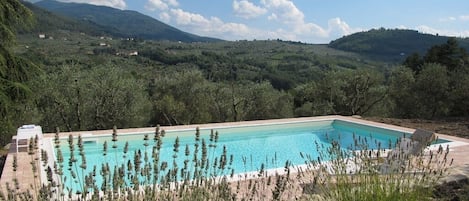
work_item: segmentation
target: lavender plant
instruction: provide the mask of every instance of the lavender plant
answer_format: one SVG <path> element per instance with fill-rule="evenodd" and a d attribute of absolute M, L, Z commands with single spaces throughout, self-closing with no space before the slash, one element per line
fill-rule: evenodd
<path fill-rule="evenodd" d="M 64 160 L 61 149 L 58 129 L 54 140 L 57 160 L 52 168 L 45 168 L 49 184 L 28 193 L 14 191 L 7 186 L 8 194 L 0 197 L 5 200 L 174 200 L 313 200 L 317 199 L 330 200 L 421 200 L 430 199 L 432 187 L 436 181 L 447 173 L 452 161 L 448 157 L 449 147 L 419 153 L 413 156 L 405 155 L 386 156 L 386 149 L 380 144 L 374 149 L 369 149 L 366 145 L 374 139 L 354 136 L 354 145 L 344 146 L 333 140 L 328 147 L 322 143 L 312 142 L 320 154 L 318 158 L 311 158 L 307 153 L 300 153 L 308 164 L 304 167 L 294 166 L 287 160 L 281 172 L 269 172 L 264 164 L 271 162 L 277 164 L 275 152 L 272 159 L 267 158 L 261 165 L 256 174 L 249 175 L 245 174 L 235 175 L 232 166 L 234 158 L 226 147 L 218 145 L 219 133 L 211 131 L 208 141 L 200 135 L 200 129 L 196 127 L 194 143 L 182 145 L 180 138 L 175 138 L 172 148 L 171 159 L 167 162 L 160 157 L 164 147 L 165 131 L 156 126 L 152 142 L 147 133 L 143 137 L 143 149 L 137 149 L 130 153 L 129 143 L 118 149 L 117 129 L 113 129 L 112 142 L 112 152 L 122 151 L 123 160 L 115 154 L 114 161 L 108 157 L 100 166 L 87 167 L 86 150 L 81 136 L 77 136 L 77 143 L 74 142 L 74 137 L 70 135 L 67 141 L 70 154 L 67 162 L 72 178 L 63 177 Z M 397 168 L 384 172 L 383 167 L 394 165 L 393 161 L 400 161 Z M 110 154 L 105 140 L 102 149 L 104 157 Z M 243 160 L 245 166 L 254 164 L 252 160 L 244 155 Z M 47 153 L 41 152 L 43 162 L 48 161 Z M 70 188 L 74 182 L 79 183 L 79 189 Z M 222 152 L 214 152 L 215 147 L 220 147 Z M 78 160 L 74 153 L 78 147 L 79 156 Z M 30 161 L 36 161 L 33 155 Z M 29 145 L 34 150 L 35 144 Z M 392 147 L 390 142 L 386 148 Z M 102 181 L 98 186 L 97 180 Z M 132 153 L 133 157 L 127 155 Z"/>

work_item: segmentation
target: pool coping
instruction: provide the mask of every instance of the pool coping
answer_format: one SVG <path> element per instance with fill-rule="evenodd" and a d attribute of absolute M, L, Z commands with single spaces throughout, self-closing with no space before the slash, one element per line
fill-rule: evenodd
<path fill-rule="evenodd" d="M 337 120 L 392 130 L 409 133 L 413 133 L 415 129 L 398 126 L 365 120 L 358 117 L 334 115 L 329 116 L 307 117 L 280 119 L 259 120 L 221 123 L 198 124 L 171 126 L 161 126 L 160 129 L 168 131 L 179 130 L 195 130 L 196 128 L 205 129 L 213 128 L 213 129 L 230 127 L 247 126 L 263 125 L 285 123 L 290 123 L 314 121 L 332 121 Z M 11 153 L 9 151 L 0 182 L 0 187 L 5 188 L 6 182 L 12 184 L 12 179 L 16 177 L 20 183 L 19 190 L 31 190 L 31 186 L 40 185 L 43 181 L 47 181 L 44 171 L 44 167 L 40 164 L 40 160 L 36 160 L 36 165 L 38 168 L 38 178 L 33 178 L 30 161 L 31 157 L 27 152 Z M 452 142 L 440 144 L 443 146 L 450 145 L 450 158 L 455 158 L 453 166 L 469 165 L 467 158 L 469 154 L 469 139 L 462 138 L 443 134 L 436 133 L 437 136 L 442 139 L 450 140 Z M 61 132 L 59 137 L 64 138 L 70 135 L 76 136 L 80 135 L 87 136 L 91 136 L 112 135 L 112 129 L 107 130 L 84 131 L 72 132 Z M 53 140 L 56 133 L 46 133 L 43 140 L 39 143 L 50 153 L 48 154 L 54 154 L 53 147 Z M 117 129 L 120 134 L 142 133 L 155 131 L 155 127 L 146 127 L 144 128 L 139 128 Z M 11 169 L 13 162 L 13 155 L 17 155 L 17 171 L 15 172 Z M 275 173 L 284 168 L 268 169 L 269 174 Z M 440 145 L 433 145 L 428 148 L 431 150 L 437 149 Z M 55 156 L 49 155 L 50 163 Z M 35 155 L 40 155 L 40 151 Z"/>

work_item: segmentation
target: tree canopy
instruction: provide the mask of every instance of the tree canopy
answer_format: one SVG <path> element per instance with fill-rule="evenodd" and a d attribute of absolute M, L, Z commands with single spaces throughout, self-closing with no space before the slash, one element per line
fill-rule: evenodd
<path fill-rule="evenodd" d="M 4 0 L 0 2 L 0 117 L 0 125 L 1 129 L 0 133 L 2 136 L 6 136 L 15 129 L 14 124 L 18 117 L 15 114 L 18 106 L 23 105 L 31 91 L 27 83 L 35 74 L 38 70 L 34 65 L 27 60 L 14 54 L 12 51 L 13 46 L 15 43 L 15 36 L 17 28 L 24 28 L 29 26 L 32 22 L 32 14 L 28 9 L 24 7 L 22 3 L 17 0 Z"/>
<path fill-rule="evenodd" d="M 403 64 L 410 70 L 399 68 L 393 71 L 391 78 L 391 94 L 396 104 L 395 114 L 404 117 L 410 117 L 433 118 L 436 116 L 464 116 L 469 114 L 468 110 L 466 109 L 469 105 L 467 101 L 469 92 L 467 88 L 469 77 L 469 57 L 466 50 L 460 46 L 455 38 L 449 38 L 447 42 L 440 45 L 432 46 L 422 58 L 417 54 L 410 55 Z"/>
<path fill-rule="evenodd" d="M 98 37 L 69 30 L 57 30 L 47 33 L 46 39 L 38 39 L 36 32 L 25 32 L 19 35 L 18 45 L 6 45 L 1 58 L 8 58 L 8 64 L 2 65 L 2 78 L 0 91 L 2 119 L 1 123 L 2 143 L 7 142 L 18 125 L 34 123 L 43 126 L 44 132 L 54 132 L 56 127 L 69 131 L 101 129 L 109 129 L 115 125 L 120 128 L 153 126 L 157 124 L 171 125 L 250 120 L 333 114 L 386 116 L 409 118 L 433 118 L 469 115 L 469 71 L 467 53 L 461 47 L 458 40 L 449 40 L 431 47 L 427 52 L 410 55 L 401 66 L 395 66 L 390 63 L 372 60 L 361 55 L 337 50 L 324 45 L 313 45 L 281 41 L 225 41 L 210 43 L 186 43 L 122 39 L 105 36 Z M 36 65 L 41 67 L 42 71 L 38 71 Z M 31 60 L 35 66 L 23 57 Z M 135 52 L 139 55 L 129 55 Z"/>

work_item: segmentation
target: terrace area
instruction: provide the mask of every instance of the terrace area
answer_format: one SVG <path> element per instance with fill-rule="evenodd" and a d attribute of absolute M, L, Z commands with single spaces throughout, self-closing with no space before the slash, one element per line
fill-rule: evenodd
<path fill-rule="evenodd" d="M 52 147 L 43 147 L 43 141 L 52 140 L 54 139 L 55 134 L 49 133 L 38 135 L 40 139 L 38 142 L 39 149 L 33 152 L 28 151 L 28 147 L 30 143 L 30 138 L 37 135 L 37 129 L 35 132 L 16 136 L 13 138 L 3 172 L 0 181 L 0 185 L 4 190 L 8 183 L 11 189 L 17 188 L 20 191 L 30 191 L 38 188 L 43 183 L 47 182 L 45 171 L 45 167 L 41 165 L 41 149 L 52 149 Z M 281 119 L 222 123 L 210 124 L 190 125 L 161 127 L 161 129 L 168 131 L 175 130 L 182 130 L 186 129 L 195 130 L 196 127 L 202 128 L 209 128 L 226 127 L 244 125 L 253 125 L 279 123 L 318 120 L 339 120 L 361 124 L 376 127 L 411 133 L 416 129 L 402 127 L 380 123 L 364 120 L 360 118 L 339 116 L 323 116 L 321 117 L 309 117 L 303 118 Z M 462 138 L 436 133 L 438 138 L 452 141 L 449 143 L 445 143 L 444 146 L 449 145 L 450 151 L 448 157 L 454 159 L 453 168 L 469 166 L 469 161 L 467 156 L 469 155 L 469 139 Z M 60 133 L 61 137 L 66 137 L 70 135 L 78 136 L 79 135 L 93 136 L 108 135 L 113 132 L 111 130 L 69 132 Z M 133 133 L 152 132 L 156 129 L 153 126 L 146 128 L 119 129 L 119 133 Z M 439 146 L 432 145 L 427 149 L 432 150 L 436 150 Z M 36 168 L 33 172 L 33 163 Z M 15 187 L 15 178 L 18 181 Z M 13 161 L 16 155 L 16 162 Z"/>

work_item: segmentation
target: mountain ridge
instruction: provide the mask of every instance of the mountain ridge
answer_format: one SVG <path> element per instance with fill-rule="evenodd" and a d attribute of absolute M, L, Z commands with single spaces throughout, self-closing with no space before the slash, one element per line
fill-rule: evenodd
<path fill-rule="evenodd" d="M 128 38 L 137 38 L 151 40 L 163 40 L 189 42 L 207 42 L 220 41 L 220 39 L 200 36 L 182 31 L 174 27 L 170 26 L 151 17 L 140 13 L 136 11 L 126 10 L 121 10 L 109 7 L 78 3 L 65 3 L 52 0 L 42 0 L 33 4 L 36 6 L 58 15 L 63 16 L 88 24 L 94 24 L 98 27 L 102 27 L 108 34 L 119 37 Z"/>
<path fill-rule="evenodd" d="M 414 53 L 418 53 L 420 55 L 424 55 L 428 49 L 435 45 L 439 45 L 445 43 L 449 38 L 453 38 L 455 37 L 443 36 L 421 33 L 415 30 L 403 29 L 387 29 L 382 28 L 378 29 L 372 29 L 367 31 L 359 32 L 334 40 L 329 43 L 329 47 L 339 50 L 353 52 L 375 58 L 383 59 L 389 61 L 400 62 L 408 56 Z M 460 45 L 469 51 L 469 38 L 456 38 Z"/>
<path fill-rule="evenodd" d="M 80 21 L 48 11 L 37 6 L 32 3 L 23 1 L 22 3 L 33 13 L 34 18 L 34 22 L 32 27 L 24 29 L 25 28 L 18 28 L 18 32 L 21 34 L 36 33 L 48 33 L 61 30 L 66 30 L 68 31 L 86 33 L 92 35 L 104 35 L 109 34 L 111 28 L 98 25 L 91 22 Z"/>
<path fill-rule="evenodd" d="M 36 32 L 44 32 L 50 30 L 48 27 L 53 27 L 53 29 L 77 31 L 94 35 L 104 35 L 123 38 L 133 38 L 149 40 L 162 40 L 188 42 L 213 42 L 222 40 L 212 38 L 196 36 L 196 35 L 184 32 L 163 23 L 149 16 L 144 15 L 136 11 L 115 9 L 110 7 L 76 3 L 64 3 L 51 0 L 43 0 L 27 6 L 35 13 L 40 15 L 37 19 L 40 25 L 35 28 Z M 369 59 L 393 63 L 402 63 L 410 54 L 417 53 L 423 56 L 429 48 L 435 45 L 439 45 L 445 43 L 450 37 L 421 33 L 415 30 L 401 29 L 388 29 L 380 28 L 356 33 L 331 41 L 328 45 L 328 47 L 339 50 L 359 54 Z M 460 45 L 469 51 L 469 38 L 456 38 Z"/>

